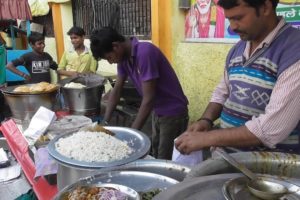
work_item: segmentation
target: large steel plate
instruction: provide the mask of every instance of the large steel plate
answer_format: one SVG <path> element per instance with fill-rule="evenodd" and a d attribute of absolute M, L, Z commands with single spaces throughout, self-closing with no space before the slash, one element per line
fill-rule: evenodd
<path fill-rule="evenodd" d="M 168 177 L 152 173 L 147 172 L 131 171 L 112 171 L 114 172 L 101 173 L 96 175 L 81 179 L 77 182 L 66 187 L 58 193 L 55 199 L 59 199 L 63 194 L 72 190 L 79 186 L 86 186 L 98 184 L 104 184 L 108 183 L 117 184 L 123 185 L 129 187 L 138 192 L 143 192 L 148 191 L 154 189 L 160 189 L 164 190 L 168 188 L 173 185 L 178 183 L 178 181 Z"/>
<path fill-rule="evenodd" d="M 221 174 L 219 175 L 215 175 L 199 177 L 186 180 L 171 187 L 154 197 L 154 200 L 209 200 L 225 200 L 225 199 L 222 193 L 222 187 L 225 182 L 233 178 L 243 176 L 240 174 Z"/>
<path fill-rule="evenodd" d="M 64 134 L 57 137 L 50 141 L 48 145 L 48 150 L 50 155 L 61 164 L 68 166 L 71 166 L 76 168 L 99 169 L 105 167 L 110 167 L 122 165 L 129 163 L 143 157 L 149 153 L 150 147 L 150 140 L 146 135 L 139 131 L 134 129 L 121 127 L 104 127 L 114 133 L 115 133 L 115 137 L 123 141 L 127 142 L 129 147 L 131 147 L 134 151 L 127 157 L 123 159 L 109 162 L 88 162 L 75 160 L 62 155 L 57 151 L 56 152 L 55 144 L 60 138 L 64 138 L 69 136 L 73 134 L 73 133 Z"/>
<path fill-rule="evenodd" d="M 148 172 L 158 174 L 169 177 L 181 182 L 191 170 L 191 168 L 187 166 L 180 164 L 174 162 L 170 160 L 156 159 L 140 159 L 133 162 L 129 163 L 125 165 L 109 168 L 104 168 L 96 172 L 119 171 L 137 171 Z"/>
<path fill-rule="evenodd" d="M 243 199 L 260 200 L 260 198 L 254 196 L 249 190 L 247 186 L 247 183 L 249 179 L 246 177 L 238 177 L 225 182 L 222 189 L 224 196 L 226 200 L 236 200 Z M 285 179 L 281 177 L 280 179 L 273 176 L 270 176 L 264 175 L 264 180 L 269 180 L 280 184 L 285 186 L 288 190 L 290 192 L 279 199 L 293 200 L 296 199 L 300 200 L 300 187 L 294 184 L 300 183 L 299 180 L 288 178 L 290 179 Z"/>

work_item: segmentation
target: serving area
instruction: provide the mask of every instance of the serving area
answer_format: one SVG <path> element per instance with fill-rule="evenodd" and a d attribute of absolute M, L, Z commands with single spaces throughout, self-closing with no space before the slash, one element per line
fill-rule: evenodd
<path fill-rule="evenodd" d="M 133 200 L 142 199 L 170 200 L 177 199 L 215 199 L 219 200 L 250 199 L 260 199 L 248 191 L 248 179 L 217 154 L 210 158 L 191 167 L 168 160 L 155 159 L 149 155 L 151 146 L 150 137 L 141 131 L 125 127 L 125 122 L 120 122 L 118 118 L 123 115 L 116 117 L 117 126 L 102 126 L 92 121 L 98 121 L 102 104 L 99 95 L 103 93 L 104 85 L 104 79 L 97 76 L 88 76 L 74 79 L 67 79 L 53 90 L 40 92 L 28 93 L 16 92 L 16 86 L 4 87 L 2 91 L 12 111 L 12 118 L 2 123 L 0 129 L 4 136 L 8 148 L 21 166 L 29 185 L 33 190 L 38 199 L 68 199 L 82 192 L 90 194 L 89 188 L 95 189 L 119 196 L 119 200 L 124 195 Z M 299 168 L 300 162 L 300 157 L 294 154 L 270 152 L 253 152 L 232 153 L 233 158 L 243 164 L 254 173 L 265 176 L 267 180 L 273 180 L 287 188 L 288 193 L 282 197 L 288 200 L 300 198 L 300 172 Z M 28 127 L 32 126 L 31 122 L 41 106 L 54 111 L 56 120 L 52 122 L 34 144 L 24 133 Z M 40 149 L 44 150 L 48 158 L 42 163 L 46 170 L 52 169 L 51 173 L 39 174 L 41 170 L 41 163 L 37 166 L 37 159 L 41 154 L 37 155 Z M 57 101 L 63 97 L 67 110 L 57 110 Z M 127 145 L 130 150 L 126 153 L 127 149 L 121 149 L 121 143 L 114 147 L 112 140 L 117 139 Z M 73 82 L 78 88 L 67 88 L 63 86 Z M 93 102 L 86 97 L 97 96 L 96 100 Z M 103 143 L 97 144 L 102 138 L 109 138 Z M 124 114 L 120 110 L 116 110 L 116 114 Z M 108 158 L 123 155 L 119 158 Z"/>

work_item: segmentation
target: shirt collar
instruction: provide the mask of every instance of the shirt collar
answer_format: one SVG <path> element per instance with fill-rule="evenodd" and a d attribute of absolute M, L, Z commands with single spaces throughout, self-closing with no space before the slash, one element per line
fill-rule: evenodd
<path fill-rule="evenodd" d="M 260 49 L 266 45 L 270 44 L 275 38 L 275 37 L 283 26 L 287 23 L 286 22 L 283 17 L 279 17 L 280 20 L 276 27 L 268 34 L 265 38 L 257 47 L 252 53 L 252 56 L 256 51 Z M 250 49 L 250 41 L 247 41 L 245 50 L 244 51 L 243 55 L 247 60 L 251 55 L 249 55 Z"/>
<path fill-rule="evenodd" d="M 137 38 L 136 37 L 132 37 L 130 38 L 131 42 L 131 57 L 136 57 L 136 52 L 137 54 L 136 49 L 139 42 Z"/>
<path fill-rule="evenodd" d="M 84 45 L 85 48 L 83 52 L 81 53 L 84 54 L 89 53 L 89 48 L 88 47 Z M 70 54 L 71 53 L 75 52 L 75 50 L 73 46 L 71 46 L 69 50 Z"/>

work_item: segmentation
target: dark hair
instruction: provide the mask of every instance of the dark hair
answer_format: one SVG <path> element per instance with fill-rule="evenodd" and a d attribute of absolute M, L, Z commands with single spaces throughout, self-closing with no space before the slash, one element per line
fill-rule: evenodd
<path fill-rule="evenodd" d="M 41 34 L 36 32 L 32 32 L 28 37 L 28 39 L 29 43 L 34 44 L 38 41 L 45 40 L 45 37 Z"/>
<path fill-rule="evenodd" d="M 73 34 L 79 36 L 83 37 L 85 35 L 85 31 L 80 27 L 77 27 L 75 26 L 71 28 L 67 33 L 69 35 Z"/>
<path fill-rule="evenodd" d="M 125 37 L 117 32 L 116 30 L 110 27 L 103 27 L 103 28 L 96 30 L 94 30 L 90 36 L 90 42 L 91 40 L 90 47 L 92 52 L 95 59 L 103 58 L 105 56 L 103 55 L 110 52 L 113 50 L 113 46 L 112 43 L 115 42 L 123 42 L 125 41 Z"/>
<path fill-rule="evenodd" d="M 266 0 L 219 0 L 217 4 L 223 8 L 226 9 L 230 9 L 239 5 L 240 3 L 240 1 L 242 1 L 249 5 L 250 7 L 254 7 L 257 11 L 258 9 L 258 8 L 264 4 Z M 275 10 L 279 1 L 280 0 L 270 0 L 272 3 L 274 10 Z"/>

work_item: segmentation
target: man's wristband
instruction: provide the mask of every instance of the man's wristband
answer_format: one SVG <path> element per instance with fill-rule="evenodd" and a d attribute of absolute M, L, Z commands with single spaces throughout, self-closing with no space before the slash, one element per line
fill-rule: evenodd
<path fill-rule="evenodd" d="M 212 128 L 214 125 L 213 121 L 211 119 L 207 118 L 201 118 L 196 121 L 205 121 L 209 123 Z"/>

